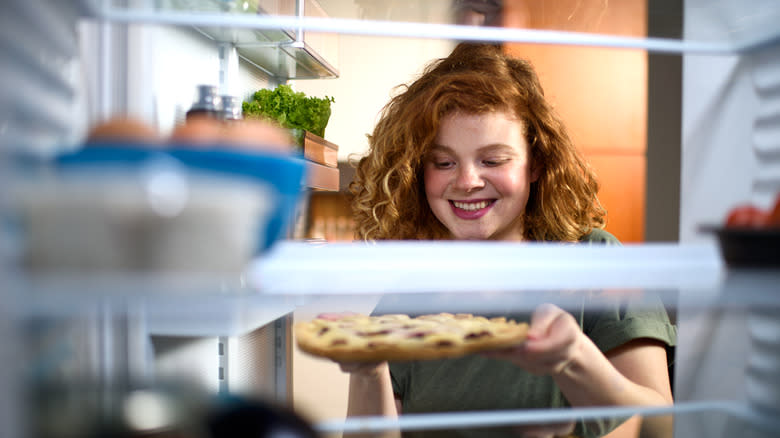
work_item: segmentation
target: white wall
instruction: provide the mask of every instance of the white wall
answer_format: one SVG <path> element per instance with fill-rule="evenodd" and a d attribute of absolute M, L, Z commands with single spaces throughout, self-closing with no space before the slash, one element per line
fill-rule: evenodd
<path fill-rule="evenodd" d="M 176 122 L 180 122 L 193 101 L 197 85 L 204 84 L 219 86 L 220 61 L 216 44 L 188 28 L 164 27 L 153 28 L 149 30 L 153 36 L 152 52 L 154 69 L 152 92 L 146 95 L 154 99 L 153 104 L 157 124 L 163 133 L 170 132 Z M 220 90 L 220 94 L 229 94 L 246 99 L 255 91 L 261 88 L 276 86 L 271 79 L 247 64 L 238 61 L 238 57 L 230 57 L 231 66 L 228 70 L 232 75 L 225 80 L 225 88 Z"/>
<path fill-rule="evenodd" d="M 366 151 L 367 145 L 366 135 L 372 131 L 379 112 L 389 99 L 394 88 L 401 84 L 411 82 L 426 63 L 436 58 L 447 56 L 454 46 L 452 41 L 373 37 L 340 35 L 339 40 L 339 78 L 323 80 L 302 80 L 292 81 L 294 88 L 311 96 L 332 96 L 336 99 L 332 106 L 332 115 L 325 133 L 325 138 L 339 146 L 339 161 L 346 161 L 351 154 L 361 155 Z"/>

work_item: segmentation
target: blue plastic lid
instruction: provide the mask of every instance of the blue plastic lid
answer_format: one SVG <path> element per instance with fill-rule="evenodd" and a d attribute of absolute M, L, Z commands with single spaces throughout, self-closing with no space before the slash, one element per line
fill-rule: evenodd
<path fill-rule="evenodd" d="M 117 164 L 137 164 L 154 158 L 165 157 L 174 158 L 189 168 L 248 177 L 270 183 L 279 193 L 292 194 L 300 192 L 305 186 L 305 165 L 302 158 L 295 156 L 285 156 L 280 154 L 218 149 L 199 149 L 187 148 L 155 149 L 123 146 L 105 143 L 62 154 L 54 158 L 57 165 L 64 168 L 82 165 Z"/>
<path fill-rule="evenodd" d="M 98 143 L 73 152 L 61 154 L 54 159 L 55 166 L 63 170 L 105 165 L 140 165 L 152 160 L 163 158 L 175 159 L 187 168 L 236 176 L 264 183 L 277 191 L 278 195 L 277 203 L 262 235 L 265 239 L 259 243 L 259 251 L 267 250 L 286 233 L 305 187 L 306 166 L 304 160 L 298 156 L 287 156 L 275 153 L 219 149 L 197 149 L 178 147 L 167 149 L 156 149 L 110 143 Z"/>

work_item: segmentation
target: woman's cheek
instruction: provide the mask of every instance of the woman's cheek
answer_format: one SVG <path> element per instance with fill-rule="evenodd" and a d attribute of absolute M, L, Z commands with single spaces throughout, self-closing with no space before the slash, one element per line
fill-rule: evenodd
<path fill-rule="evenodd" d="M 447 185 L 447 172 L 442 171 L 434 168 L 426 168 L 424 175 L 425 192 L 429 198 L 436 197 L 441 197 L 446 189 Z"/>

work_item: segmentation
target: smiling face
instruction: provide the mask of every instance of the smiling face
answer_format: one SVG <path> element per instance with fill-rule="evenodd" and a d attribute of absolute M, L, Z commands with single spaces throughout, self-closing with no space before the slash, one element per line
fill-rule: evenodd
<path fill-rule="evenodd" d="M 432 147 L 424 162 L 424 184 L 428 203 L 435 216 L 449 231 L 454 239 L 485 240 L 523 240 L 522 219 L 530 193 L 530 184 L 538 178 L 538 174 L 531 171 L 523 123 L 508 113 L 466 114 L 455 112 L 444 117 Z"/>

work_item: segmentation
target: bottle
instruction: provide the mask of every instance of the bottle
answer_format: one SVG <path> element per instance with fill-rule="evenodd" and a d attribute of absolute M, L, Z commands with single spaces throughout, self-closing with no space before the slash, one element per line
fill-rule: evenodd
<path fill-rule="evenodd" d="M 242 102 L 238 97 L 234 96 L 226 95 L 220 96 L 222 106 L 221 115 L 221 119 L 227 122 L 243 119 L 242 110 Z"/>
<path fill-rule="evenodd" d="M 193 104 L 186 114 L 186 119 L 188 120 L 194 117 L 211 117 L 220 120 L 222 107 L 221 100 L 217 92 L 217 87 L 210 85 L 198 85 L 196 95 Z"/>

